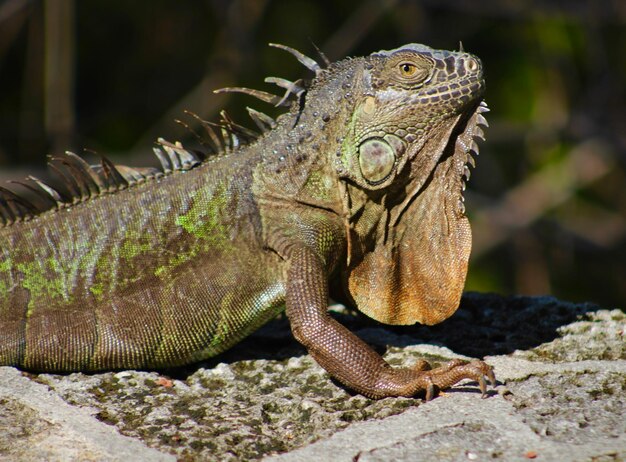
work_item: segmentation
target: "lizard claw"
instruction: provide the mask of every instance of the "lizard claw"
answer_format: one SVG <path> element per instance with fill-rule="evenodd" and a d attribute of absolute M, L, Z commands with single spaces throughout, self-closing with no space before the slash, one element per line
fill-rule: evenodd
<path fill-rule="evenodd" d="M 479 388 L 481 392 L 481 398 L 483 398 L 483 399 L 487 397 L 487 384 L 484 376 L 481 375 L 478 379 Z"/>
<path fill-rule="evenodd" d="M 478 388 L 480 388 L 480 397 L 484 399 L 488 397 L 487 392 L 487 382 L 484 375 L 481 375 L 478 379 Z"/>
<path fill-rule="evenodd" d="M 490 365 L 488 373 L 486 375 L 492 387 L 496 387 L 497 383 L 493 369 Z"/>
<path fill-rule="evenodd" d="M 432 380 L 429 380 L 426 389 L 426 395 L 425 399 L 426 401 L 430 401 L 435 397 L 436 393 L 435 385 L 433 384 Z"/>
<path fill-rule="evenodd" d="M 432 398 L 434 389 L 444 389 L 452 386 L 464 379 L 468 379 L 476 381 L 481 392 L 481 397 L 486 399 L 488 384 L 496 387 L 496 380 L 493 368 L 483 361 L 477 360 L 469 362 L 461 360 L 455 359 L 443 366 L 426 372 L 428 375 L 428 383 L 426 387 L 426 394 L 427 400 Z"/>
<path fill-rule="evenodd" d="M 468 369 L 466 378 L 472 378 L 477 381 L 481 392 L 481 398 L 487 398 L 487 380 L 492 387 L 496 387 L 496 380 L 493 368 L 483 361 L 476 360 L 464 365 Z"/>

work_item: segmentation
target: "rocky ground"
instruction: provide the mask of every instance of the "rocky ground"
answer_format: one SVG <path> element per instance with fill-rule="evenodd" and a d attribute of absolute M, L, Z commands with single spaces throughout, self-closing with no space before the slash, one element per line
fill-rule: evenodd
<path fill-rule="evenodd" d="M 286 320 L 278 319 L 217 360 L 169 371 L 126 371 L 97 374 L 32 374 L 0 366 L 0 460 L 37 461 L 197 460 L 346 461 L 469 461 L 473 460 L 626 461 L 626 315 L 623 309 L 602 309 L 591 304 L 573 304 L 546 297 L 505 297 L 481 294 L 467 294 L 457 314 L 439 326 L 390 328 L 340 310 L 337 318 L 382 353 L 394 365 L 408 365 L 421 356 L 437 364 L 453 358 L 483 357 L 494 366 L 499 383 L 487 399 L 481 399 L 475 383 L 465 382 L 427 403 L 418 397 L 371 400 L 345 390 L 331 379 L 292 338 Z"/>

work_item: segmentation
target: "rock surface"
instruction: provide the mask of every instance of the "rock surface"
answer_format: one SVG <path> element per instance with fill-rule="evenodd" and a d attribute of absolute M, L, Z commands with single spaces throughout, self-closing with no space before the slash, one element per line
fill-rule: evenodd
<path fill-rule="evenodd" d="M 481 399 L 475 383 L 467 382 L 447 391 L 431 402 L 404 398 L 372 400 L 350 393 L 333 382 L 292 338 L 286 319 L 277 319 L 231 351 L 212 361 L 169 371 L 132 371 L 62 375 L 25 373 L 9 367 L 0 367 L 0 460 L 233 460 L 310 461 L 317 460 L 358 461 L 410 461 L 525 460 L 626 461 L 626 314 L 620 309 L 606 310 L 590 304 L 573 304 L 546 297 L 502 297 L 495 295 L 467 294 L 454 317 L 437 326 L 388 327 L 341 310 L 336 317 L 379 351 L 394 365 L 407 365 L 421 357 L 437 364 L 453 358 L 484 357 L 494 367 L 500 384 L 487 399 Z"/>

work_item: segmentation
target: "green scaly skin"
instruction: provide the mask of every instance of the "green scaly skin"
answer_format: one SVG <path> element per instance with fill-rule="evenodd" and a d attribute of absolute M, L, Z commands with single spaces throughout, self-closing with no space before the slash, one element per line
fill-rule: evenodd
<path fill-rule="evenodd" d="M 432 371 L 424 361 L 411 368 L 391 368 L 377 353 L 326 314 L 330 279 L 341 281 L 345 298 L 374 319 L 393 324 L 436 323 L 451 315 L 457 308 L 465 278 L 471 237 L 460 199 L 476 136 L 481 137 L 483 80 L 480 62 L 470 54 L 438 51 L 417 44 L 339 62 L 323 70 L 302 59 L 317 75 L 272 129 L 254 141 L 188 168 L 179 168 L 109 191 L 98 191 L 89 198 L 39 213 L 6 218 L 0 233 L 0 363 L 35 371 L 88 371 L 131 368 L 158 368 L 185 364 L 221 353 L 286 308 L 294 335 L 331 375 L 350 388 L 371 397 L 411 396 L 424 391 L 427 397 L 467 377 L 478 381 L 484 393 L 486 377 L 494 382 L 492 369 L 481 361 L 454 362 Z"/>

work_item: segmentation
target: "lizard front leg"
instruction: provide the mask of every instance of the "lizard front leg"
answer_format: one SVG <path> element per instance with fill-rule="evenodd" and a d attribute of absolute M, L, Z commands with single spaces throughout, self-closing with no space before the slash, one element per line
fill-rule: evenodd
<path fill-rule="evenodd" d="M 421 392 L 425 392 L 427 400 L 432 398 L 437 390 L 449 387 L 465 378 L 477 380 L 484 395 L 486 390 L 486 377 L 495 385 L 495 379 L 491 367 L 481 361 L 466 362 L 460 361 L 453 361 L 442 367 L 430 370 L 426 362 L 420 362 L 413 368 L 393 368 L 364 342 L 351 332 L 328 315 L 327 308 L 328 293 L 327 272 L 321 259 L 316 252 L 305 245 L 291 247 L 288 257 L 289 263 L 286 299 L 286 310 L 295 338 L 306 347 L 315 360 L 335 378 L 348 387 L 364 395 L 374 398 L 380 398 L 390 396 L 413 396 Z"/>

